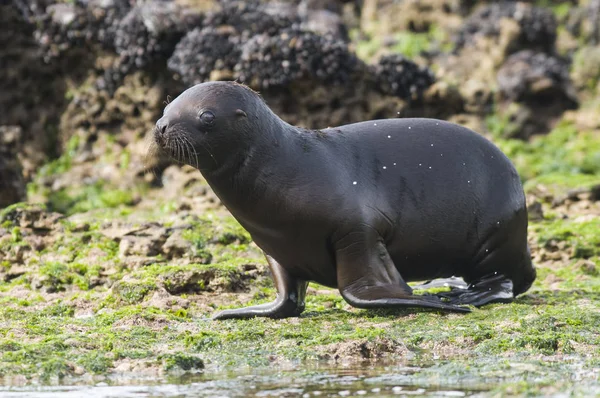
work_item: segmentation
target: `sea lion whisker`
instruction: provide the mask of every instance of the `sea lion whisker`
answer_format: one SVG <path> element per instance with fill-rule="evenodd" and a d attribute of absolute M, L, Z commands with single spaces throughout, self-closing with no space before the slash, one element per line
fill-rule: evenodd
<path fill-rule="evenodd" d="M 184 151 L 184 157 L 186 164 L 192 165 L 192 157 L 189 146 L 189 142 L 185 136 L 182 136 L 181 139 L 182 146 Z"/>
<path fill-rule="evenodd" d="M 195 163 L 192 165 L 198 169 L 199 169 L 199 161 L 198 154 L 190 140 L 186 137 L 184 135 L 183 139 L 187 142 L 187 147 L 189 151 L 190 155 L 190 163 L 192 163 L 192 159 L 191 158 L 193 153 Z"/>
<path fill-rule="evenodd" d="M 177 152 L 177 159 L 180 165 L 186 164 L 184 163 L 186 162 L 182 161 L 183 157 L 183 150 L 180 138 L 178 137 L 176 138 Z"/>

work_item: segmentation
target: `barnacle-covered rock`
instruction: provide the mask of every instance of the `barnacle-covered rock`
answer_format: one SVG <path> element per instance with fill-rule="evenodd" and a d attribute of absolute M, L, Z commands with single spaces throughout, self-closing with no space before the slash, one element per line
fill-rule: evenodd
<path fill-rule="evenodd" d="M 375 74 L 376 74 L 379 88 L 383 93 L 396 96 L 404 99 L 408 99 L 414 96 L 420 97 L 425 89 L 432 85 L 435 81 L 435 77 L 432 71 L 426 67 L 421 67 L 412 61 L 399 54 L 392 54 L 381 57 L 378 63 L 372 67 Z"/>
<path fill-rule="evenodd" d="M 226 0 L 222 2 L 221 10 L 207 14 L 203 26 L 219 27 L 228 26 L 234 28 L 239 35 L 246 39 L 256 34 L 276 35 L 280 31 L 300 22 L 298 16 L 293 13 L 269 12 L 269 5 L 255 1 Z"/>
<path fill-rule="evenodd" d="M 98 0 L 66 2 L 60 2 L 53 0 L 35 0 L 28 2 L 16 0 L 18 8 L 25 17 L 36 26 L 34 35 L 43 52 L 45 61 L 49 62 L 71 49 L 86 46 L 100 45 L 106 48 L 112 48 L 114 44 L 114 38 L 119 22 L 131 8 L 130 0 Z"/>
<path fill-rule="evenodd" d="M 278 35 L 271 36 L 264 34 L 254 36 L 243 45 L 240 62 L 235 66 L 235 75 L 241 81 L 258 88 L 266 88 L 276 86 L 283 86 L 300 79 L 304 78 L 320 80 L 328 84 L 342 83 L 348 81 L 359 63 L 358 59 L 348 49 L 345 43 L 331 36 L 321 36 L 312 32 L 295 29 L 284 30 Z"/>
<path fill-rule="evenodd" d="M 226 26 L 214 28 L 210 26 L 201 29 L 197 28 L 188 33 L 177 45 L 168 62 L 169 69 L 176 73 L 186 85 L 193 85 L 208 80 L 214 71 L 219 71 L 231 78 L 233 71 L 241 53 L 240 43 L 242 39 L 233 28 Z"/>
<path fill-rule="evenodd" d="M 577 99 L 569 75 L 569 65 L 564 61 L 554 56 L 528 50 L 524 50 L 510 56 L 499 70 L 497 76 L 498 87 L 503 98 L 512 101 L 530 103 L 534 105 L 546 104 L 559 102 L 563 103 L 565 108 L 572 108 L 577 106 Z"/>
<path fill-rule="evenodd" d="M 456 49 L 459 50 L 464 47 L 477 44 L 478 39 L 500 36 L 503 20 L 510 20 L 515 22 L 519 28 L 518 34 L 513 37 L 510 43 L 505 43 L 507 52 L 512 53 L 524 49 L 533 49 L 548 52 L 554 50 L 557 33 L 557 22 L 553 14 L 550 10 L 522 2 L 507 1 L 490 4 L 477 9 L 465 22 L 455 38 Z"/>
<path fill-rule="evenodd" d="M 113 66 L 106 70 L 104 77 L 99 83 L 101 88 L 105 88 L 112 93 L 122 81 L 124 76 L 134 71 L 142 69 L 155 62 L 165 61 L 171 55 L 180 39 L 191 29 L 200 24 L 201 20 L 201 15 L 171 2 L 156 0 L 142 3 L 133 8 L 129 12 L 118 24 L 115 32 L 114 47 L 119 57 Z"/>

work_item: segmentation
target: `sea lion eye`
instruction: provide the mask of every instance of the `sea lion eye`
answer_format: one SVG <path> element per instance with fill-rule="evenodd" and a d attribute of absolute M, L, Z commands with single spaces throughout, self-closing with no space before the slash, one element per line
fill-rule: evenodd
<path fill-rule="evenodd" d="M 215 115 L 210 111 L 205 111 L 200 114 L 200 119 L 202 123 L 209 126 L 213 124 L 215 119 Z"/>

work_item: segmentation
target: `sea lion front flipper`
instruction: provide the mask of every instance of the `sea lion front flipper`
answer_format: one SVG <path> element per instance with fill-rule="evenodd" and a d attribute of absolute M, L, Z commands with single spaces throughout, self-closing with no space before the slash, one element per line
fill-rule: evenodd
<path fill-rule="evenodd" d="M 277 296 L 276 300 L 270 303 L 242 308 L 221 311 L 211 318 L 215 320 L 232 319 L 243 319 L 257 317 L 266 317 L 275 319 L 298 316 L 304 311 L 305 305 L 305 296 L 308 282 L 297 279 L 293 277 L 274 259 L 270 256 L 265 254 L 271 270 L 277 292 Z"/>
<path fill-rule="evenodd" d="M 513 301 L 514 297 L 513 286 L 513 281 L 501 274 L 494 274 L 482 278 L 477 281 L 470 284 L 467 289 L 453 289 L 449 292 L 438 293 L 437 296 L 443 298 L 448 299 L 450 304 L 463 305 L 472 305 L 477 307 L 492 303 L 507 303 Z"/>
<path fill-rule="evenodd" d="M 402 278 L 395 266 L 381 238 L 371 230 L 363 232 L 355 232 L 348 234 L 336 242 L 336 261 L 338 281 L 338 287 L 343 298 L 351 305 L 358 308 L 402 308 L 407 307 L 430 308 L 455 312 L 470 312 L 469 308 L 459 306 L 443 302 L 437 296 L 425 296 L 413 295 L 410 287 Z"/>

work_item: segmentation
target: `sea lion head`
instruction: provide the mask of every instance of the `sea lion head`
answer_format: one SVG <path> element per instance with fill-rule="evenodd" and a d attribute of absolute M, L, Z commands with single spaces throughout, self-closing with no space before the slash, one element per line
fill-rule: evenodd
<path fill-rule="evenodd" d="M 252 132 L 256 130 L 255 122 L 265 111 L 266 106 L 259 95 L 246 86 L 233 82 L 209 82 L 196 85 L 186 90 L 166 106 L 163 115 L 156 123 L 154 134 L 155 143 L 177 161 L 188 164 L 201 170 L 219 168 L 227 157 L 240 152 L 251 142 Z"/>

